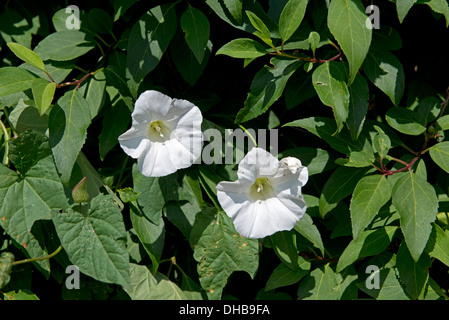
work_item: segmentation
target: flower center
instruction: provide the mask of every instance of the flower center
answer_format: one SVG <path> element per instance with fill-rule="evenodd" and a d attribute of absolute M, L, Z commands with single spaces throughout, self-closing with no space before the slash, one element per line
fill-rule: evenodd
<path fill-rule="evenodd" d="M 151 122 L 148 128 L 148 136 L 151 141 L 158 142 L 163 142 L 170 139 L 170 135 L 172 130 L 162 121 L 161 120 L 158 120 Z"/>
<path fill-rule="evenodd" d="M 265 200 L 267 199 L 275 196 L 275 192 L 271 182 L 269 178 L 265 177 L 262 177 L 257 179 L 250 189 L 250 196 L 253 201 L 258 200 Z"/>

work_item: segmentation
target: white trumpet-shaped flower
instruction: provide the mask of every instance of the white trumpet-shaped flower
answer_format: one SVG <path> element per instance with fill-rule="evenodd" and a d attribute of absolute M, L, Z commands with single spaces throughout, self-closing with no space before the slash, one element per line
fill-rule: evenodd
<path fill-rule="evenodd" d="M 306 183 L 308 179 L 308 171 L 307 167 L 302 166 L 300 160 L 292 157 L 288 157 L 278 160 L 268 152 L 260 148 L 254 148 L 240 161 L 238 169 L 238 180 L 233 182 L 223 181 L 217 185 L 217 197 L 223 209 L 232 220 L 237 231 L 244 237 L 254 239 L 262 238 L 284 230 L 291 230 L 303 216 L 306 210 L 306 204 L 300 190 Z"/>
<path fill-rule="evenodd" d="M 201 155 L 203 134 L 201 130 L 202 114 L 198 107 L 186 100 L 173 99 L 157 91 L 149 90 L 142 93 L 136 102 L 134 111 L 132 113 L 132 127 L 118 138 L 120 145 L 125 152 L 133 158 L 137 158 L 138 169 L 144 176 L 155 177 L 166 176 L 180 169 L 190 167 Z"/>

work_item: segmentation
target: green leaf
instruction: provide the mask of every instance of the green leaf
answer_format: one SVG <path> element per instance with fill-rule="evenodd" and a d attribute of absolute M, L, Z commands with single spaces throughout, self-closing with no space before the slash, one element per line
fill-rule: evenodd
<path fill-rule="evenodd" d="M 414 260 L 417 262 L 429 238 L 432 229 L 431 224 L 436 218 L 438 206 L 438 200 L 433 186 L 424 179 L 412 172 L 408 171 L 400 178 L 395 183 L 392 190 L 392 202 L 400 216 L 400 225 L 408 248 Z"/>
<path fill-rule="evenodd" d="M 44 114 L 45 115 L 40 116 L 38 110 L 35 106 L 29 106 L 28 104 L 24 103 L 22 97 L 9 115 L 8 119 L 15 129 L 19 134 L 24 132 L 27 130 L 33 130 L 37 131 L 41 133 L 46 133 L 48 130 L 48 115 Z M 32 104 L 33 100 L 26 101 Z"/>
<path fill-rule="evenodd" d="M 442 130 L 449 130 L 449 115 L 446 115 L 439 118 L 438 118 L 436 122 L 441 129 Z"/>
<path fill-rule="evenodd" d="M 394 226 L 386 226 L 378 229 L 361 232 L 358 238 L 352 240 L 343 252 L 338 261 L 337 268 L 338 273 L 355 262 L 357 260 L 369 256 L 374 256 L 379 254 L 386 250 L 393 238 L 394 234 L 398 227 Z"/>
<path fill-rule="evenodd" d="M 324 185 L 320 198 L 319 205 L 319 210 L 322 217 L 323 217 L 329 212 L 337 206 L 339 202 L 352 193 L 360 179 L 362 179 L 369 170 L 366 168 L 360 168 L 338 167 L 331 175 Z"/>
<path fill-rule="evenodd" d="M 87 179 L 85 176 L 72 190 L 72 197 L 74 201 L 74 202 L 79 204 L 83 202 L 88 202 L 89 200 L 89 195 L 87 191 L 87 182 L 86 184 Z"/>
<path fill-rule="evenodd" d="M 105 75 L 103 71 L 97 72 L 81 85 L 78 89 L 78 91 L 83 97 L 89 105 L 91 117 L 92 119 L 96 116 L 103 105 L 105 100 L 105 94 L 106 80 Z"/>
<path fill-rule="evenodd" d="M 203 223 L 195 223 L 192 234 L 200 234 L 198 242 L 194 248 L 194 258 L 198 262 L 197 269 L 201 285 L 208 295 L 209 299 L 220 299 L 222 294 L 223 289 L 227 283 L 228 277 L 235 271 L 246 271 L 253 279 L 258 268 L 258 241 L 244 238 L 235 231 L 232 221 L 224 212 L 220 211 L 218 213 L 214 210 L 215 214 L 210 214 L 203 218 Z M 197 219 L 205 214 L 204 210 L 203 212 L 199 213 Z"/>
<path fill-rule="evenodd" d="M 449 6 L 446 0 L 431 0 L 425 2 L 433 11 L 438 13 L 443 14 L 446 20 L 446 29 L 449 25 Z"/>
<path fill-rule="evenodd" d="M 383 92 L 388 96 L 395 106 L 399 104 L 403 94 L 405 86 L 405 78 L 402 65 L 398 58 L 391 52 L 384 50 L 378 50 L 374 48 L 369 52 L 363 65 L 363 69 L 369 80 Z"/>
<path fill-rule="evenodd" d="M 29 290 L 23 290 L 19 289 L 18 291 L 13 290 L 13 291 L 2 293 L 4 301 L 5 300 L 18 300 L 22 301 L 31 300 L 39 300 L 39 298 L 33 293 Z"/>
<path fill-rule="evenodd" d="M 399 20 L 402 23 L 405 17 L 411 8 L 417 1 L 418 0 L 402 0 L 400 1 L 396 1 L 396 7 Z"/>
<path fill-rule="evenodd" d="M 147 267 L 131 263 L 129 267 L 129 272 L 131 281 L 130 288 L 125 290 L 132 300 L 186 300 L 187 298 L 179 287 L 162 274 L 158 272 L 153 276 L 151 272 L 147 268 Z"/>
<path fill-rule="evenodd" d="M 409 296 L 404 292 L 404 289 L 399 280 L 396 268 L 382 268 L 379 273 L 379 278 L 380 288 L 378 289 L 373 288 L 371 289 L 366 288 L 365 282 L 359 284 L 359 288 L 364 292 L 374 298 L 378 300 L 410 300 Z"/>
<path fill-rule="evenodd" d="M 283 263 L 293 270 L 298 269 L 298 252 L 296 244 L 296 235 L 294 231 L 290 230 L 291 231 L 285 231 L 277 232 L 270 236 L 270 239 L 273 246 L 273 250 Z"/>
<path fill-rule="evenodd" d="M 301 279 L 308 274 L 311 266 L 311 263 L 307 261 L 302 257 L 298 256 L 298 263 L 297 261 L 298 268 L 294 270 L 282 263 L 278 265 L 270 276 L 265 287 L 265 291 L 273 290 L 277 288 L 291 285 L 297 282 Z"/>
<path fill-rule="evenodd" d="M 144 248 L 150 257 L 153 265 L 153 273 L 157 270 L 160 260 L 164 246 L 165 234 L 165 224 L 163 220 L 157 225 L 153 223 L 147 218 L 143 214 L 138 206 L 137 202 L 134 201 L 129 204 L 130 206 L 130 218 L 135 231 L 138 237 Z"/>
<path fill-rule="evenodd" d="M 325 251 L 323 243 L 319 230 L 313 223 L 313 221 L 309 214 L 305 214 L 301 219 L 294 227 L 294 231 L 295 230 L 305 238 L 311 242 L 315 245 L 315 247 L 319 248 L 324 257 Z"/>
<path fill-rule="evenodd" d="M 126 105 L 131 112 L 134 108 L 134 104 L 131 92 L 125 79 L 125 74 L 121 74 L 117 67 L 111 65 L 104 69 L 104 73 L 106 77 L 106 81 L 108 86 L 112 86 L 115 90 L 116 89 L 120 97 Z M 114 92 L 111 99 L 115 97 L 116 93 Z M 108 88 L 106 86 L 106 91 L 109 92 Z"/>
<path fill-rule="evenodd" d="M 31 65 L 45 72 L 46 72 L 46 69 L 44 64 L 42 60 L 36 53 L 29 49 L 19 44 L 10 42 L 11 43 L 7 43 L 8 46 L 15 55 L 22 60 Z"/>
<path fill-rule="evenodd" d="M 391 141 L 390 139 L 380 127 L 373 125 L 374 128 L 377 132 L 372 139 L 373 141 L 373 150 L 378 154 L 381 159 L 385 158 L 386 155 L 387 157 L 388 152 L 391 147 Z"/>
<path fill-rule="evenodd" d="M 338 289 L 338 283 L 337 278 L 335 273 L 332 269 L 328 263 L 324 267 L 320 267 L 315 269 L 307 276 L 302 280 L 298 288 L 297 294 L 299 300 L 337 300 L 340 296 L 340 292 L 336 289 Z"/>
<path fill-rule="evenodd" d="M 49 255 L 41 246 L 32 230 L 35 221 L 42 219 L 51 219 L 51 209 L 58 208 L 63 208 L 67 206 L 66 196 L 55 167 L 47 137 L 43 134 L 31 130 L 23 133 L 11 143 L 10 158 L 19 172 L 13 171 L 0 164 L 0 226 L 10 235 L 11 239 L 26 249 L 26 252 L 32 259 Z M 44 270 L 49 271 L 49 259 L 37 262 Z"/>
<path fill-rule="evenodd" d="M 107 12 L 101 9 L 97 8 L 92 8 L 94 9 L 90 10 L 87 16 L 89 27 L 93 30 L 98 33 L 105 34 L 112 34 L 113 27 L 113 23 L 111 15 Z"/>
<path fill-rule="evenodd" d="M 90 51 L 95 47 L 95 43 L 93 39 L 85 33 L 77 30 L 67 30 L 53 33 L 44 38 L 35 48 L 34 51 L 44 60 L 68 61 L 79 57 Z"/>
<path fill-rule="evenodd" d="M 242 10 L 248 10 L 256 14 L 264 23 L 273 34 L 274 36 L 277 32 L 277 26 L 266 13 L 264 9 L 259 1 L 226 0 L 205 0 L 206 4 L 224 21 L 236 28 L 248 32 L 253 32 L 254 28 L 247 16 L 242 14 Z"/>
<path fill-rule="evenodd" d="M 121 16 L 123 16 L 128 9 L 135 3 L 139 0 L 115 0 L 113 1 L 114 9 L 114 22 L 118 20 Z"/>
<path fill-rule="evenodd" d="M 272 47 L 273 47 L 273 43 L 272 43 L 270 31 L 261 18 L 260 18 L 254 13 L 250 11 L 247 10 L 245 11 L 250 21 L 253 26 L 257 31 L 254 32 L 254 34 L 267 44 Z"/>
<path fill-rule="evenodd" d="M 31 42 L 33 34 L 36 34 L 39 27 L 37 22 L 29 16 L 25 17 L 21 11 L 20 13 L 13 9 L 12 10 L 12 6 L 6 6 L 0 15 L 0 32 L 1 36 L 5 42 L 13 42 L 18 43 L 28 48 L 31 48 Z"/>
<path fill-rule="evenodd" d="M 320 37 L 319 33 L 313 31 L 309 33 L 308 42 L 313 53 L 313 56 L 315 56 L 315 51 L 318 46 L 320 42 Z"/>
<path fill-rule="evenodd" d="M 281 38 L 284 44 L 290 38 L 300 25 L 304 17 L 308 1 L 306 0 L 289 0 L 282 11 L 279 20 L 279 31 Z"/>
<path fill-rule="evenodd" d="M 349 92 L 346 83 L 346 72 L 343 64 L 338 62 L 330 61 L 322 64 L 313 72 L 312 79 L 313 85 L 322 103 L 332 108 L 337 125 L 337 132 L 340 132 L 343 127 L 344 122 L 347 120 L 349 111 Z"/>
<path fill-rule="evenodd" d="M 434 224 L 435 229 L 436 233 L 435 238 L 435 242 L 429 253 L 430 256 L 437 259 L 443 263 L 447 266 L 449 266 L 449 232 L 446 230 L 445 232 L 440 226 L 439 228 L 438 224 Z"/>
<path fill-rule="evenodd" d="M 69 257 L 70 261 L 78 267 L 80 271 L 88 275 L 101 282 L 112 283 L 122 285 L 125 289 L 130 288 L 129 263 L 129 257 L 126 247 L 126 241 L 127 237 L 122 215 L 119 209 L 115 204 L 112 196 L 100 194 L 91 200 L 89 209 L 87 213 L 81 213 L 70 208 L 65 210 L 52 210 L 52 217 L 56 230 L 62 245 Z"/>
<path fill-rule="evenodd" d="M 199 79 L 203 73 L 206 67 L 212 52 L 212 43 L 209 39 L 207 46 L 204 58 L 200 64 L 184 39 L 184 37 L 179 33 L 173 40 L 170 49 L 170 53 L 174 63 L 175 63 L 176 67 L 183 78 L 189 85 L 194 86 Z"/>
<path fill-rule="evenodd" d="M 409 135 L 415 135 L 413 136 L 419 135 L 426 131 L 426 127 L 419 123 L 415 113 L 412 110 L 401 107 L 393 107 L 388 109 L 386 113 L 386 119 L 389 125 L 400 132 Z"/>
<path fill-rule="evenodd" d="M 114 197 L 114 201 L 119 207 L 121 211 L 124 205 L 118 197 L 102 179 L 98 172 L 92 165 L 86 157 L 82 151 L 78 155 L 76 161 L 76 165 L 81 172 L 81 176 L 87 178 L 86 184 L 86 188 L 90 199 L 94 198 L 101 193 L 106 192 Z"/>
<path fill-rule="evenodd" d="M 109 151 L 113 149 L 118 143 L 118 138 L 122 133 L 126 131 L 128 127 L 131 120 L 131 112 L 123 101 L 124 100 L 119 100 L 110 106 L 108 112 L 105 112 L 103 119 L 102 125 L 102 129 L 99 138 L 99 148 L 100 156 L 101 160 L 104 160 Z"/>
<path fill-rule="evenodd" d="M 349 132 L 343 128 L 341 132 L 335 135 L 336 130 L 337 130 L 335 121 L 332 119 L 324 117 L 311 117 L 289 122 L 283 126 L 294 126 L 303 128 L 327 142 L 331 147 L 340 152 L 349 155 L 357 153 L 359 158 L 363 161 L 363 166 L 368 165 L 374 160 L 374 154 L 372 149 L 371 142 L 368 135 L 362 133 L 356 141 L 352 140 Z"/>
<path fill-rule="evenodd" d="M 43 71 L 32 66 L 26 63 L 19 66 L 22 68 L 32 72 L 34 74 L 50 82 L 54 82 L 51 80 L 53 79 L 55 83 L 60 83 L 64 81 L 68 75 L 73 69 L 74 65 L 73 61 L 57 61 L 47 60 L 45 63 L 45 67 L 49 75 L 48 75 Z M 49 74 L 51 77 L 50 79 Z"/>
<path fill-rule="evenodd" d="M 185 39 L 187 43 L 197 59 L 198 63 L 202 63 L 206 50 L 207 44 L 209 40 L 210 30 L 210 25 L 207 17 L 199 10 L 189 5 L 188 7 L 181 17 L 180 22 L 181 27 L 185 34 Z"/>
<path fill-rule="evenodd" d="M 369 89 L 368 84 L 365 78 L 358 74 L 349 88 L 349 96 L 350 96 L 348 109 L 348 117 L 346 121 L 349 130 L 351 134 L 351 138 L 354 140 L 357 140 L 362 130 L 366 115 L 369 105 Z"/>
<path fill-rule="evenodd" d="M 141 207 L 143 212 L 148 219 L 155 224 L 159 225 L 162 215 L 162 210 L 167 201 L 174 200 L 178 200 L 178 193 L 177 189 L 178 185 L 176 179 L 177 175 L 176 173 L 168 176 L 155 178 L 153 177 L 147 177 L 141 174 L 137 168 L 136 163 L 133 167 L 132 173 L 134 185 L 134 190 L 141 193 L 138 200 L 138 203 Z"/>
<path fill-rule="evenodd" d="M 129 37 L 127 55 L 127 66 L 132 77 L 136 83 L 140 83 L 146 75 L 156 67 L 174 35 L 176 31 L 177 23 L 176 13 L 174 9 L 174 4 L 165 4 L 152 8 L 147 12 L 134 24 Z"/>
<path fill-rule="evenodd" d="M 227 43 L 217 51 L 216 55 L 222 54 L 227 55 L 231 57 L 238 58 L 256 58 L 265 55 L 268 51 L 266 47 L 259 42 L 252 39 L 246 38 L 239 38 L 231 41 Z"/>
<path fill-rule="evenodd" d="M 334 159 L 333 155 L 326 151 L 319 148 L 299 147 L 285 150 L 279 153 L 278 158 L 283 158 L 289 156 L 295 157 L 299 159 L 303 166 L 307 166 L 309 176 L 321 173 L 332 169 L 336 166 L 334 163 Z"/>
<path fill-rule="evenodd" d="M 243 22 L 242 8 L 243 4 L 242 5 L 242 0 L 223 0 L 224 4 L 234 19 L 237 24 L 241 25 Z"/>
<path fill-rule="evenodd" d="M 396 266 L 399 273 L 400 281 L 405 287 L 405 291 L 409 294 L 412 299 L 418 299 L 418 298 L 424 289 L 429 276 L 429 269 L 431 266 L 431 262 L 430 258 L 428 254 L 422 254 L 417 262 L 415 261 L 410 254 L 404 241 L 400 246 L 398 250 L 396 261 Z"/>
<path fill-rule="evenodd" d="M 449 141 L 445 141 L 432 146 L 429 150 L 430 156 L 435 163 L 441 168 L 444 170 L 449 173 Z"/>
<path fill-rule="evenodd" d="M 248 121 L 255 118 L 265 112 L 281 95 L 289 78 L 302 63 L 302 62 L 296 60 L 280 58 L 275 57 L 271 59 L 272 68 L 265 66 L 256 74 L 253 80 L 246 100 L 242 109 L 238 113 L 235 120 L 235 123 L 240 123 Z"/>
<path fill-rule="evenodd" d="M 356 185 L 350 205 L 350 210 L 352 227 L 352 231 L 354 239 L 357 239 L 362 232 L 370 223 L 379 211 L 382 206 L 391 198 L 391 186 L 384 175 L 364 176 Z"/>
<path fill-rule="evenodd" d="M 365 27 L 367 17 L 365 12 L 365 8 L 360 0 L 333 0 L 330 4 L 328 14 L 328 26 L 330 31 L 338 42 L 347 58 L 349 65 L 349 85 L 353 81 L 367 54 L 370 47 L 372 30 Z"/>
<path fill-rule="evenodd" d="M 56 88 L 56 83 L 52 82 L 48 82 L 46 79 L 38 78 L 33 81 L 32 86 L 32 91 L 35 103 L 38 110 L 41 116 L 46 113 L 46 112 L 50 106 L 53 99 Z"/>
<path fill-rule="evenodd" d="M 32 74 L 32 73 L 22 68 L 12 67 L 4 67 L 0 69 L 0 97 L 8 95 L 14 93 L 24 91 L 32 87 L 33 80 L 37 77 Z"/>
<path fill-rule="evenodd" d="M 57 102 L 50 113 L 49 119 L 50 141 L 54 158 L 58 169 L 61 175 L 61 180 L 65 183 L 69 181 L 73 167 L 80 151 L 85 141 L 87 134 L 87 129 L 91 122 L 91 117 L 88 103 L 76 90 L 72 90 L 65 93 Z"/>

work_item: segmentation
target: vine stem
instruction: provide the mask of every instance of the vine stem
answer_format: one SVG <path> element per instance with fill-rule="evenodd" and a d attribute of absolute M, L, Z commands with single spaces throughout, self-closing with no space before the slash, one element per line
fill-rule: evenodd
<path fill-rule="evenodd" d="M 84 81 L 90 76 L 92 76 L 99 72 L 103 70 L 105 68 L 101 68 L 95 71 L 91 72 L 90 72 L 84 75 L 81 79 L 72 81 L 73 82 L 66 82 L 59 84 L 56 85 L 56 88 L 58 88 L 71 85 L 76 85 L 75 90 L 77 90 L 83 81 Z"/>
<path fill-rule="evenodd" d="M 62 250 L 62 246 L 60 245 L 54 252 L 49 255 L 43 257 L 27 259 L 16 261 L 12 263 L 12 267 L 13 266 L 26 263 L 40 261 L 49 259 L 53 257 L 57 254 Z"/>
<path fill-rule="evenodd" d="M 10 138 L 10 137 L 4 124 L 3 121 L 0 120 L 0 126 L 1 126 L 5 136 L 5 155 L 6 159 L 4 165 L 7 166 L 8 166 L 9 162 L 9 156 L 8 158 L 9 151 L 9 147 L 8 142 Z"/>
<path fill-rule="evenodd" d="M 244 132 L 248 134 L 249 137 L 252 141 L 255 147 L 258 147 L 258 145 L 255 139 L 247 129 L 243 126 L 239 124 L 239 126 Z"/>

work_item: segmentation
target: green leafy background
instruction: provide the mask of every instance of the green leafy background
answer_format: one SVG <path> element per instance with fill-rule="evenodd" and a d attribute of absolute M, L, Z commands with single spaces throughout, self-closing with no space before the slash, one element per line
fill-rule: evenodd
<path fill-rule="evenodd" d="M 404 300 L 415 299 L 448 300 L 449 278 L 449 142 L 444 138 L 449 126 L 449 93 L 447 51 L 449 8 L 447 0 L 407 1 L 377 1 L 379 18 L 364 10 L 372 1 L 352 0 L 250 0 L 162 1 L 108 0 L 100 5 L 92 1 L 78 4 L 79 18 L 57 1 L 8 1 L 0 3 L 0 238 L 0 298 L 5 299 L 79 299 L 83 300 L 140 299 L 281 299 L 332 300 L 359 299 Z M 263 239 L 247 239 L 239 235 L 216 199 L 216 183 L 237 178 L 237 164 L 199 163 L 165 177 L 147 178 L 138 171 L 136 163 L 121 150 L 117 138 L 129 128 L 135 101 L 143 91 L 152 89 L 192 102 L 203 111 L 203 129 L 277 129 L 279 158 L 293 155 L 309 168 L 309 180 L 302 190 L 308 207 L 305 217 L 291 230 L 279 232 Z M 79 289 L 68 289 L 66 267 L 76 264 L 81 274 Z M 369 266 L 377 266 L 378 288 L 368 286 Z M 65 22 L 80 18 L 80 29 L 68 29 Z M 381 28 L 367 28 L 367 19 L 378 19 Z M 214 154 L 214 159 L 222 160 L 222 154 Z"/>

